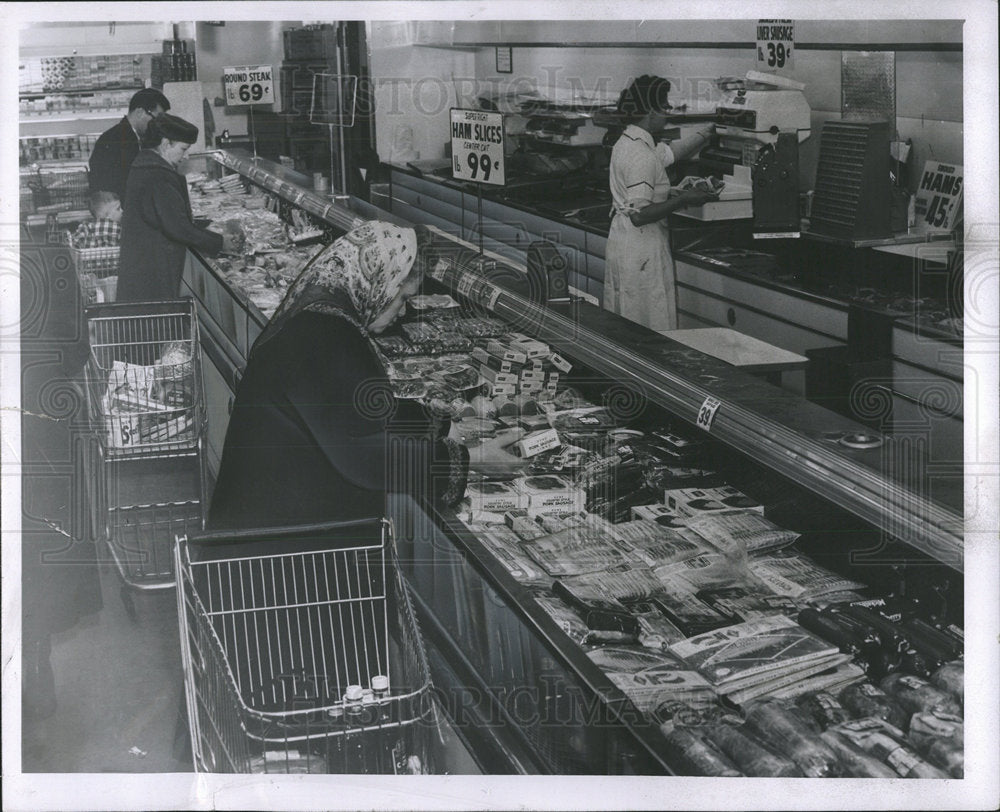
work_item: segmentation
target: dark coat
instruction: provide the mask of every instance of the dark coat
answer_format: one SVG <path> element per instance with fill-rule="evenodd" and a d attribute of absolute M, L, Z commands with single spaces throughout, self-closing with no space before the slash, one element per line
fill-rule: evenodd
<path fill-rule="evenodd" d="M 423 410 L 412 401 L 394 401 L 384 371 L 367 339 L 343 318 L 306 311 L 292 317 L 278 334 L 252 353 L 233 406 L 208 521 L 211 530 L 270 527 L 347 520 L 384 515 L 386 492 L 407 492 L 420 499 L 452 503 L 464 496 L 464 448 L 435 439 L 435 431 Z"/>
<path fill-rule="evenodd" d="M 140 150 L 140 141 L 126 116 L 120 122 L 103 133 L 96 142 L 89 161 L 89 186 L 91 191 L 103 190 L 115 192 L 123 202 L 126 191 L 126 183 L 130 168 Z"/>
<path fill-rule="evenodd" d="M 129 175 L 123 209 L 120 266 L 116 299 L 121 302 L 162 301 L 178 298 L 188 247 L 209 255 L 216 255 L 223 247 L 222 235 L 194 225 L 185 178 L 153 150 L 142 150 L 134 162 Z"/>

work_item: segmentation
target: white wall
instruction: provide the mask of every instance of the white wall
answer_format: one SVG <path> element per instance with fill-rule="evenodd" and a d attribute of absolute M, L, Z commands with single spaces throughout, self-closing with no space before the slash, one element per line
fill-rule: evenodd
<path fill-rule="evenodd" d="M 421 159 L 440 158 L 444 156 L 444 145 L 449 139 L 449 108 L 457 105 L 453 79 L 475 78 L 475 52 L 470 49 L 439 48 L 408 45 L 406 36 L 396 37 L 407 24 L 391 22 L 371 22 L 368 28 L 370 63 L 376 106 L 376 150 L 383 161 L 391 161 L 393 141 L 400 127 L 410 127 L 413 132 L 413 147 Z"/>
<path fill-rule="evenodd" d="M 279 21 L 227 21 L 224 26 L 213 26 L 197 22 L 197 54 L 198 76 L 202 86 L 203 96 L 208 100 L 214 120 L 216 136 L 227 128 L 232 136 L 248 134 L 248 107 L 227 108 L 215 105 L 215 100 L 223 98 L 222 71 L 225 66 L 234 65 L 269 64 L 273 66 L 277 102 L 272 106 L 274 111 L 280 111 L 279 67 L 283 59 L 283 30 L 299 26 L 301 22 Z"/>

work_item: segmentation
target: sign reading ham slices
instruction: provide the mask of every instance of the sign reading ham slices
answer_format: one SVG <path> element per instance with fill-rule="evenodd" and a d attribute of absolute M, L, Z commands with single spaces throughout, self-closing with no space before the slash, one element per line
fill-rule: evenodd
<path fill-rule="evenodd" d="M 452 108 L 450 112 L 453 177 L 457 180 L 469 181 L 494 185 L 505 185 L 504 142 L 503 114 L 499 113 Z"/>

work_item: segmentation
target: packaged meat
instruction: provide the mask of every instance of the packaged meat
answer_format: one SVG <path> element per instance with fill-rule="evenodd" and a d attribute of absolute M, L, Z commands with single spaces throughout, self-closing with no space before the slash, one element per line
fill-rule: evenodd
<path fill-rule="evenodd" d="M 865 680 L 846 687 L 839 695 L 840 702 L 855 718 L 864 717 L 874 717 L 882 719 L 897 727 L 903 727 L 906 723 L 908 715 L 896 702 L 877 686 Z"/>
<path fill-rule="evenodd" d="M 818 723 L 821 729 L 823 730 L 850 719 L 850 715 L 836 697 L 825 691 L 819 691 L 808 694 L 804 694 L 796 699 L 796 705 Z"/>
<path fill-rule="evenodd" d="M 961 707 L 950 695 L 938 689 L 922 678 L 912 675 L 897 672 L 889 675 L 881 681 L 881 688 L 889 695 L 893 697 L 908 714 L 929 711 L 961 716 Z"/>
<path fill-rule="evenodd" d="M 890 767 L 867 753 L 848 739 L 841 733 L 835 730 L 825 730 L 820 735 L 825 744 L 837 755 L 843 771 L 847 777 L 868 778 L 896 778 L 897 774 Z"/>
<path fill-rule="evenodd" d="M 708 743 L 691 731 L 683 728 L 675 728 L 665 735 L 670 761 L 679 774 L 713 777 L 738 777 L 743 774 L 714 746 Z"/>
<path fill-rule="evenodd" d="M 909 730 L 907 735 L 918 751 L 923 752 L 934 742 L 943 739 L 953 739 L 961 744 L 964 740 L 964 724 L 962 718 L 949 714 L 922 712 L 918 712 L 911 717 Z"/>
<path fill-rule="evenodd" d="M 897 775 L 906 778 L 949 778 L 947 774 L 920 757 L 918 753 L 910 747 L 901 730 L 881 719 L 870 717 L 860 719 L 850 720 L 830 729 L 841 733 L 853 743 L 870 755 L 891 767 Z"/>
<path fill-rule="evenodd" d="M 761 699 L 751 704 L 747 711 L 747 722 L 749 729 L 767 745 L 793 760 L 806 777 L 835 777 L 839 775 L 838 758 L 817 734 L 813 733 L 800 718 L 781 702 L 768 699 Z"/>
<path fill-rule="evenodd" d="M 933 685 L 951 696 L 959 703 L 964 703 L 964 663 L 960 661 L 953 661 L 943 665 L 931 675 L 930 681 Z"/>
<path fill-rule="evenodd" d="M 951 777 L 960 779 L 964 777 L 964 745 L 960 742 L 950 739 L 941 739 L 932 743 L 923 754 L 927 761 L 948 773 Z"/>
<path fill-rule="evenodd" d="M 706 728 L 706 735 L 746 776 L 759 777 L 801 777 L 802 773 L 793 761 L 768 749 L 741 729 L 727 724 L 714 724 Z"/>
<path fill-rule="evenodd" d="M 758 555 L 793 543 L 799 538 L 799 534 L 779 527 L 762 515 L 751 511 L 739 511 L 720 514 L 699 516 L 690 520 L 687 525 L 721 551 L 726 552 L 737 548 L 751 555 Z"/>

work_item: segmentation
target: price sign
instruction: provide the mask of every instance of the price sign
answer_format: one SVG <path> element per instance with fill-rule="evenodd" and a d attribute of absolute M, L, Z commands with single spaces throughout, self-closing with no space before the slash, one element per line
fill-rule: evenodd
<path fill-rule="evenodd" d="M 715 415 L 721 404 L 718 399 L 711 397 L 707 397 L 700 408 L 696 420 L 696 426 L 706 431 L 710 431 Z"/>
<path fill-rule="evenodd" d="M 756 29 L 757 51 L 757 67 L 770 70 L 789 69 L 793 67 L 794 24 L 792 20 L 758 20 Z"/>
<path fill-rule="evenodd" d="M 232 106 L 274 104 L 273 74 L 271 65 L 255 65 L 251 66 L 236 66 L 223 68 L 223 81 L 226 106 Z"/>
<path fill-rule="evenodd" d="M 453 177 L 457 180 L 470 181 L 493 185 L 505 185 L 505 180 L 503 115 L 499 113 L 452 108 L 451 112 L 451 141 L 453 165 Z"/>
<path fill-rule="evenodd" d="M 933 161 L 926 161 L 915 197 L 914 208 L 919 230 L 950 232 L 955 227 L 962 201 L 964 175 L 962 166 Z"/>

